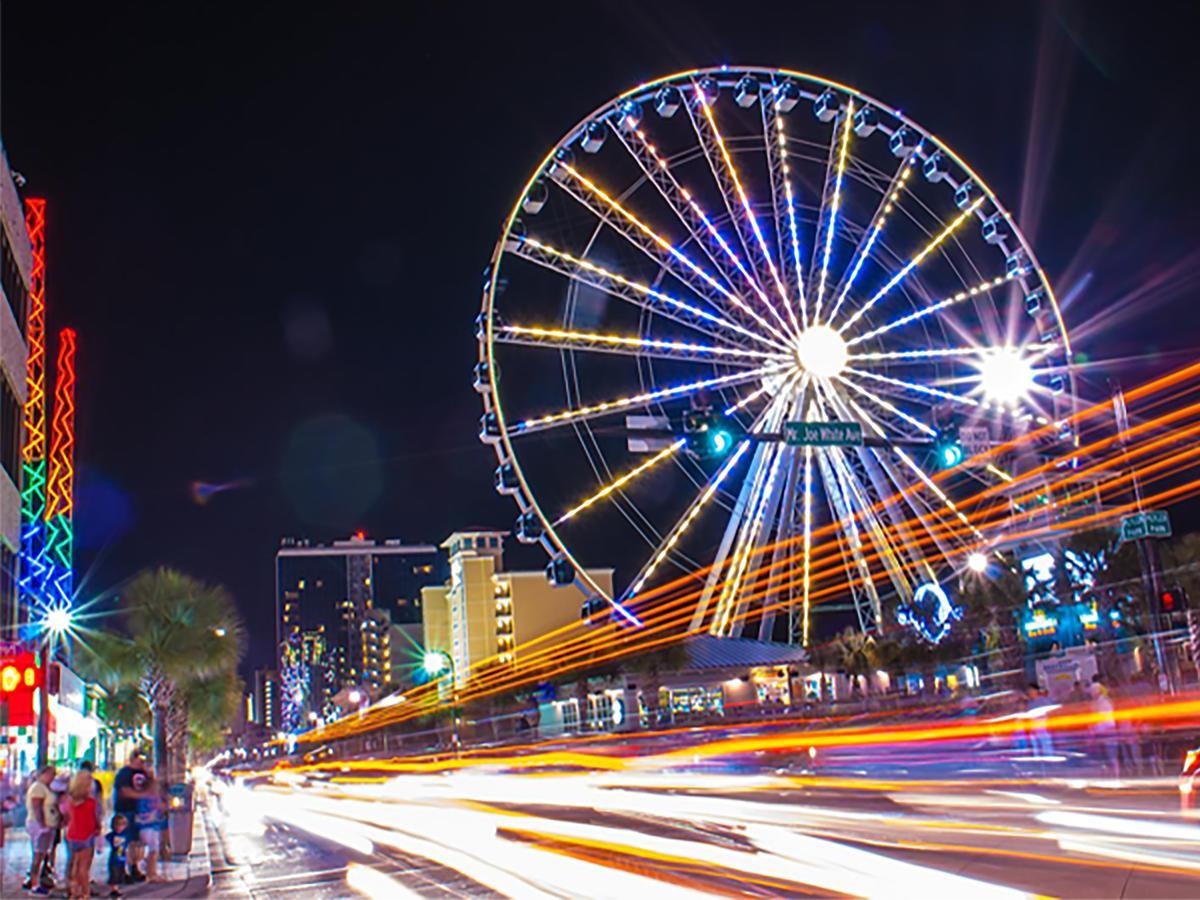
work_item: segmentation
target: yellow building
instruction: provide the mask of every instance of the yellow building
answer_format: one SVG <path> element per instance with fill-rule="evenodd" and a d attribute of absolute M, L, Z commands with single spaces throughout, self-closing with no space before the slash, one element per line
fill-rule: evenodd
<path fill-rule="evenodd" d="M 552 586 L 543 571 L 506 572 L 503 567 L 503 542 L 506 532 L 481 530 L 456 532 L 440 545 L 449 553 L 450 581 L 442 586 L 422 588 L 422 601 L 425 650 L 443 650 L 453 659 L 456 684 L 462 687 L 481 664 L 493 665 L 517 664 L 521 645 L 579 620 L 581 607 L 588 596 L 576 586 Z M 591 569 L 585 574 L 606 593 L 611 595 L 613 569 Z M 537 653 L 556 644 L 557 638 L 538 644 Z"/>

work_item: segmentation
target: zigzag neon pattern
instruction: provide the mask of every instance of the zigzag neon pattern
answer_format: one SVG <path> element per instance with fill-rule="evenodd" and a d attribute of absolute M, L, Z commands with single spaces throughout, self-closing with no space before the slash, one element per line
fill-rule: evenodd
<path fill-rule="evenodd" d="M 42 607 L 46 572 L 45 549 L 45 526 L 47 463 L 46 458 L 45 321 L 45 199 L 30 198 L 25 201 L 26 225 L 33 251 L 27 324 L 28 352 L 26 378 L 27 394 L 23 419 L 24 426 L 21 549 L 21 569 L 19 589 L 27 610 Z M 22 625 L 19 600 L 13 624 Z"/>
<path fill-rule="evenodd" d="M 76 379 L 75 368 L 76 332 L 67 327 L 60 332 L 55 385 L 55 402 L 53 414 L 46 511 L 46 558 L 49 569 L 48 592 L 54 597 L 57 606 L 68 606 L 72 603 L 73 581 L 73 515 L 75 388 Z"/>

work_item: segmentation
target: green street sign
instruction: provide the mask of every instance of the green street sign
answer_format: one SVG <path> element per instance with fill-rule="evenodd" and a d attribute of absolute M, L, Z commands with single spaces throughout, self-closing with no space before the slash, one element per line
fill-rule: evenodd
<path fill-rule="evenodd" d="M 855 422 L 786 422 L 784 426 L 785 444 L 793 446 L 863 446 L 862 424 Z"/>
<path fill-rule="evenodd" d="M 1167 538 L 1172 536 L 1172 530 L 1169 518 L 1168 512 L 1164 510 L 1151 510 L 1124 517 L 1120 524 L 1120 542 L 1130 542 L 1149 537 L 1156 538 Z"/>

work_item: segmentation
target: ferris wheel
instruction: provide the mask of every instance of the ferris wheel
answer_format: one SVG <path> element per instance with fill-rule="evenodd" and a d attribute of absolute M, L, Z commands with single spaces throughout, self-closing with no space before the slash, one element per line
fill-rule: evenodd
<path fill-rule="evenodd" d="M 1048 424 L 1068 443 L 1074 395 L 1069 339 L 1053 292 L 1028 242 L 986 184 L 943 143 L 899 112 L 847 86 L 785 70 L 722 68 L 681 73 L 639 86 L 606 103 L 570 130 L 534 170 L 506 221 L 485 277 L 475 383 L 484 405 L 480 435 L 497 453 L 496 487 L 519 504 L 516 537 L 547 548 L 551 581 L 574 584 L 632 624 L 653 609 L 653 587 L 687 576 L 695 591 L 692 628 L 732 637 L 756 628 L 758 637 L 808 643 L 813 636 L 815 556 L 839 574 L 844 607 L 868 631 L 962 569 L 987 539 L 969 524 L 951 530 L 938 524 L 957 512 L 955 492 L 1010 479 L 1031 460 L 1014 453 L 971 466 L 974 453 Z M 600 565 L 617 570 L 611 593 L 590 573 Z M 758 574 L 772 566 L 787 574 L 765 581 Z M 944 468 L 959 468 L 952 482 L 935 476 Z"/>

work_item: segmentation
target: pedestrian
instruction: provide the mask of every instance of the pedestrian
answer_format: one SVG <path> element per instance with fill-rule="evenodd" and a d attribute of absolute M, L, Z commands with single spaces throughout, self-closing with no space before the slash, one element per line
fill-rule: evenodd
<path fill-rule="evenodd" d="M 111 821 L 111 831 L 105 836 L 110 849 L 108 864 L 108 883 L 110 887 L 109 897 L 114 898 L 122 896 L 118 886 L 129 882 L 127 865 L 128 831 L 128 819 L 120 813 L 114 815 Z"/>
<path fill-rule="evenodd" d="M 68 896 L 74 900 L 81 900 L 90 896 L 90 876 L 96 838 L 99 832 L 97 800 L 94 793 L 92 772 L 82 768 L 71 780 L 68 788 L 66 802 L 67 818 L 65 829 L 69 853 L 68 872 Z"/>
<path fill-rule="evenodd" d="M 161 824 L 163 805 L 158 782 L 151 772 L 146 772 L 144 776 L 145 781 L 140 795 L 137 800 L 136 827 L 138 838 L 144 849 L 145 871 L 145 879 L 152 882 L 161 881 L 157 869 L 162 828 Z"/>
<path fill-rule="evenodd" d="M 126 851 L 128 883 L 135 883 L 144 879 L 138 867 L 143 855 L 136 822 L 137 803 L 141 790 L 138 785 L 144 785 L 145 777 L 145 755 L 139 750 L 135 750 L 130 756 L 126 765 L 117 772 L 113 784 L 113 810 L 126 818 L 127 828 Z"/>
<path fill-rule="evenodd" d="M 41 883 L 49 889 L 54 891 L 56 884 L 57 852 L 62 840 L 63 828 L 65 824 L 65 808 L 68 779 L 66 773 L 57 773 L 49 786 L 53 796 L 51 804 L 47 808 L 47 820 L 53 829 L 49 851 L 41 875 Z"/>
<path fill-rule="evenodd" d="M 40 877 L 43 871 L 53 836 L 53 830 L 49 823 L 48 810 L 54 803 L 54 796 L 49 787 L 55 776 L 56 772 L 54 765 L 45 765 L 38 771 L 26 794 L 26 828 L 29 834 L 32 856 L 31 868 L 22 888 L 37 894 L 49 894 L 49 889 L 40 884 Z"/>

